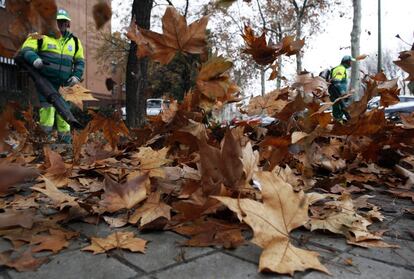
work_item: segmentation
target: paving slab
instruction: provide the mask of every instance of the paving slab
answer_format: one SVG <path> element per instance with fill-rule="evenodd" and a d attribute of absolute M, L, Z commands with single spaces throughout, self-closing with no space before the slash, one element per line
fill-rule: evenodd
<path fill-rule="evenodd" d="M 294 238 L 299 239 L 299 242 L 305 244 L 319 245 L 327 248 L 327 250 L 331 249 L 332 251 L 343 252 L 349 250 L 350 246 L 346 242 L 345 236 L 340 235 L 331 233 L 329 231 L 317 230 L 312 232 L 308 230 L 294 230 L 291 234 Z"/>
<path fill-rule="evenodd" d="M 228 249 L 224 250 L 224 248 L 222 251 L 223 253 L 237 257 L 254 264 L 258 265 L 261 253 L 262 253 L 262 248 L 250 242 L 247 242 L 246 244 L 230 250 Z"/>
<path fill-rule="evenodd" d="M 153 274 L 158 279 L 168 279 L 172 278 L 189 279 L 197 278 L 198 279 L 224 278 L 229 279 L 236 278 L 234 279 L 247 278 L 291 278 L 286 276 L 271 274 L 264 274 L 258 273 L 258 269 L 257 265 L 250 263 L 220 252 L 211 254 L 186 263 L 178 265 Z"/>
<path fill-rule="evenodd" d="M 400 248 L 364 248 L 356 247 L 349 251 L 349 253 L 356 256 L 360 256 L 368 258 L 379 261 L 385 262 L 391 264 L 405 266 L 414 270 L 414 261 L 413 263 L 414 255 L 414 242 L 401 239 L 396 239 L 385 237 L 384 240 L 388 243 L 396 244 L 400 246 Z"/>
<path fill-rule="evenodd" d="M 140 233 L 136 236 L 149 241 L 145 254 L 137 253 L 132 253 L 125 250 L 121 250 L 113 251 L 116 255 L 124 259 L 132 265 L 146 272 L 151 272 L 172 265 L 190 260 L 195 257 L 212 252 L 215 249 L 209 248 L 180 247 L 180 244 L 187 239 L 172 232 L 165 231 L 164 232 Z"/>
<path fill-rule="evenodd" d="M 341 253 L 346 251 L 352 249 L 352 247 L 346 243 L 345 238 L 339 235 L 330 234 L 316 231 L 312 232 L 304 230 L 296 230 L 291 233 L 292 237 L 299 241 L 293 241 L 294 245 L 301 248 L 315 251 L 320 253 L 322 258 L 331 259 L 337 256 Z M 224 253 L 238 257 L 250 262 L 258 264 L 262 250 L 261 248 L 250 242 L 245 245 L 240 246 L 235 249 L 231 250 L 223 250 Z"/>
<path fill-rule="evenodd" d="M 77 223 L 72 223 L 68 225 L 69 228 L 85 236 L 90 237 L 105 237 L 114 232 L 120 230 L 126 230 L 124 229 L 116 229 L 109 227 L 109 225 L 105 223 L 101 222 L 98 224 L 92 224 L 80 222 L 75 222 Z"/>
<path fill-rule="evenodd" d="M 303 277 L 303 279 L 326 279 L 330 278 L 341 279 L 351 279 L 355 278 L 372 279 L 403 279 L 414 278 L 414 272 L 403 268 L 390 265 L 362 257 L 358 257 L 351 254 L 343 254 L 325 265 L 332 274 L 332 277 L 319 272 L 313 271 Z M 345 263 L 347 262 L 352 263 L 352 265 Z"/>
<path fill-rule="evenodd" d="M 410 241 L 414 240 L 414 219 L 412 218 L 401 218 L 394 222 L 390 222 L 387 227 L 390 230 L 385 233 L 385 235 L 393 238 L 410 240 Z"/>
<path fill-rule="evenodd" d="M 5 239 L 1 238 L 0 239 L 0 253 L 8 250 L 13 249 L 13 247 L 11 243 L 9 243 L 11 242 Z"/>
<path fill-rule="evenodd" d="M 136 271 L 114 259 L 109 257 L 105 254 L 95 255 L 91 253 L 78 251 L 71 251 L 73 252 L 62 253 L 57 255 L 48 263 L 43 265 L 35 272 L 28 272 L 20 273 L 13 270 L 8 272 L 11 278 L 22 279 L 33 279 L 56 278 L 63 279 L 76 279 L 83 278 L 94 279 L 111 278 L 124 279 L 133 277 L 141 274 Z"/>

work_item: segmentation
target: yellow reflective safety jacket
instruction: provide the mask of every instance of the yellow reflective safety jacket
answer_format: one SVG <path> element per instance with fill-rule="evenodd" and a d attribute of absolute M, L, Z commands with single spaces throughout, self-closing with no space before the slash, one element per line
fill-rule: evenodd
<path fill-rule="evenodd" d="M 338 89 L 341 94 L 345 93 L 347 90 L 348 81 L 347 70 L 344 65 L 340 65 L 332 69 L 331 74 L 331 81 L 334 86 Z"/>
<path fill-rule="evenodd" d="M 42 39 L 38 39 L 32 36 L 28 37 L 22 46 L 20 51 L 28 63 L 32 64 L 37 58 L 41 58 L 44 64 L 43 68 L 40 71 L 53 85 L 57 90 L 60 86 L 64 85 L 71 76 L 75 76 L 81 80 L 84 72 L 85 65 L 83 48 L 79 39 L 75 37 L 72 33 L 66 32 L 64 35 L 57 39 L 56 38 L 44 35 Z"/>

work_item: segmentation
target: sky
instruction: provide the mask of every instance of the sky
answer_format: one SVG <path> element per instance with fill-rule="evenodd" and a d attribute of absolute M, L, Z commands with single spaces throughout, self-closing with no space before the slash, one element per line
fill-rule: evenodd
<path fill-rule="evenodd" d="M 351 17 L 335 18 L 329 19 L 324 33 L 312 37 L 307 40 L 308 47 L 304 59 L 304 64 L 308 71 L 316 72 L 321 70 L 327 66 L 335 66 L 339 63 L 342 56 L 350 53 L 350 35 L 352 28 L 352 6 L 350 6 L 350 10 L 345 12 L 351 15 Z M 414 42 L 414 0 L 382 0 L 382 45 L 383 51 L 390 52 L 397 60 L 399 51 L 411 48 L 395 37 L 398 33 L 406 41 L 411 44 Z M 361 43 L 360 54 L 372 54 L 376 55 L 378 48 L 378 25 L 377 8 L 378 0 L 361 0 L 362 4 Z"/>
<path fill-rule="evenodd" d="M 343 55 L 350 54 L 350 34 L 352 30 L 352 19 L 353 13 L 351 0 L 332 0 L 332 2 L 340 2 L 340 10 L 345 16 L 339 17 L 339 12 L 335 12 L 324 19 L 324 32 L 305 38 L 305 43 L 303 63 L 304 69 L 317 75 L 323 69 L 338 65 Z M 399 51 L 411 48 L 411 47 L 395 37 L 398 34 L 406 41 L 411 44 L 414 42 L 414 0 L 382 0 L 382 47 L 384 52 L 388 52 L 397 60 Z M 378 33 L 377 20 L 378 0 L 361 0 L 362 4 L 361 41 L 360 54 L 377 55 L 378 43 L 377 37 Z M 119 20 L 130 14 L 130 9 L 132 0 L 112 0 L 112 7 L 115 15 L 112 20 L 113 30 L 120 31 L 124 25 Z M 294 59 L 289 59 L 285 64 L 285 74 L 289 79 L 293 79 L 296 64 Z M 194 12 L 199 11 L 202 4 L 210 2 L 208 0 L 200 0 L 196 1 L 190 1 L 190 6 Z M 162 15 L 166 5 L 156 7 L 155 13 Z M 260 92 L 257 87 L 258 80 L 253 87 L 253 92 L 247 92 L 256 96 L 256 92 Z M 245 7 L 240 11 L 244 14 L 250 14 L 253 10 Z M 183 6 L 186 0 L 173 0 L 174 4 Z M 274 82 L 269 82 L 266 86 L 269 90 L 273 88 Z M 211 19 L 208 28 L 213 28 L 214 21 Z M 237 40 L 242 40 L 239 35 Z M 161 3 L 164 1 L 160 0 L 157 2 Z M 189 23 L 193 20 L 190 18 Z"/>

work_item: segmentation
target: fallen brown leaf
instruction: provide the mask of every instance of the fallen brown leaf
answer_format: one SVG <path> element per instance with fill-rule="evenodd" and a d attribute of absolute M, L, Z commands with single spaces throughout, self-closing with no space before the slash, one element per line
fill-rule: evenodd
<path fill-rule="evenodd" d="M 264 249 L 260 258 L 259 269 L 261 271 L 269 270 L 274 272 L 293 275 L 294 271 L 302 271 L 310 268 L 329 273 L 327 269 L 318 261 L 318 253 L 297 248 L 292 245 L 289 238 L 289 232 L 294 229 L 305 224 L 308 219 L 308 207 L 305 194 L 303 192 L 295 193 L 291 186 L 272 173 L 264 172 L 260 172 L 256 174 L 256 178 L 262 186 L 263 203 L 248 199 L 235 199 L 224 197 L 215 197 L 237 214 L 238 218 L 242 220 L 252 227 L 255 235 L 252 242 L 256 244 Z"/>
<path fill-rule="evenodd" d="M 21 227 L 30 229 L 33 226 L 35 213 L 33 210 L 26 210 L 20 211 L 12 210 L 8 210 L 0 214 L 0 227 L 1 229 L 19 226 Z"/>
<path fill-rule="evenodd" d="M 154 228 L 154 224 L 158 230 L 163 228 L 167 222 L 171 217 L 170 210 L 171 212 L 171 207 L 160 200 L 160 192 L 151 193 L 146 202 L 142 206 L 135 210 L 135 212 L 131 215 L 129 219 L 129 223 L 135 224 L 139 221 L 140 222 L 139 226 L 141 229 Z"/>
<path fill-rule="evenodd" d="M 13 258 L 10 257 L 11 253 L 7 251 L 5 252 L 0 253 L 0 264 L 3 265 L 13 268 L 20 272 L 31 271 L 36 271 L 39 266 L 49 261 L 47 257 L 33 258 L 32 253 L 33 252 L 29 249 L 25 251 L 21 257 Z"/>
<path fill-rule="evenodd" d="M 118 184 L 108 177 L 105 178 L 104 185 L 104 194 L 102 195 L 102 199 L 99 204 L 101 208 L 100 209 L 101 213 L 105 211 L 112 213 L 117 211 L 121 209 L 130 209 L 147 198 L 147 188 L 150 184 L 148 174 L 143 174 L 129 181 L 124 184 Z"/>
<path fill-rule="evenodd" d="M 104 253 L 110 250 L 117 248 L 123 249 L 127 249 L 133 252 L 138 252 L 145 253 L 145 247 L 147 241 L 139 238 L 135 238 L 133 232 L 116 232 L 105 238 L 99 238 L 91 237 L 91 245 L 88 246 L 82 249 L 84 251 L 90 251 L 96 254 Z"/>

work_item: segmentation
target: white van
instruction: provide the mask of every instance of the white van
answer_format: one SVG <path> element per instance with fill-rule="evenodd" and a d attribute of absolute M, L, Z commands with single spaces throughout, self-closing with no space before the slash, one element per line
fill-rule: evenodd
<path fill-rule="evenodd" d="M 160 114 L 163 108 L 166 107 L 168 108 L 170 103 L 170 101 L 159 98 L 157 99 L 147 99 L 146 106 L 146 114 L 150 116 L 154 116 Z"/>

